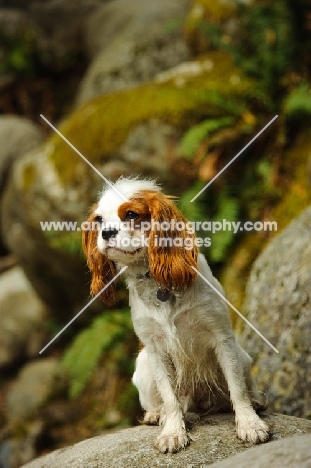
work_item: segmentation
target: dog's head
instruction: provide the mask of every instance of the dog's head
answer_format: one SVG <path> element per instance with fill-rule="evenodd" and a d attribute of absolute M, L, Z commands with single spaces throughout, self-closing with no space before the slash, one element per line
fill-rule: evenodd
<path fill-rule="evenodd" d="M 92 208 L 83 233 L 83 247 L 92 276 L 91 289 L 91 294 L 96 295 L 112 280 L 117 271 L 117 266 L 129 266 L 134 263 L 148 264 L 148 271 L 159 287 L 174 292 L 179 292 L 188 288 L 193 282 L 196 276 L 193 266 L 197 267 L 197 258 L 198 250 L 195 240 L 195 235 L 191 226 L 174 204 L 173 197 L 167 196 L 161 193 L 161 189 L 153 181 L 121 178 L 114 185 L 105 188 L 98 203 Z M 101 295 L 102 299 L 109 305 L 113 304 L 115 285 L 111 284 Z"/>

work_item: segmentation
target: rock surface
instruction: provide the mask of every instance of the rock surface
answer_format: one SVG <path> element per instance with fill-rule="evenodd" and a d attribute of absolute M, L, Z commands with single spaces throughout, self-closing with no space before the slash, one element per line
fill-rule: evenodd
<path fill-rule="evenodd" d="M 251 448 L 250 450 L 237 455 L 229 459 L 216 463 L 211 466 L 214 468 L 249 468 L 250 466 L 253 468 L 261 468 L 265 467 L 274 468 L 310 468 L 311 464 L 311 435 L 306 435 L 302 436 L 295 436 L 278 441 L 272 444 Z M 190 464 L 188 468 L 192 468 Z"/>
<path fill-rule="evenodd" d="M 47 311 L 44 305 L 39 299 L 20 267 L 17 266 L 0 275 L 0 369 L 13 364 L 17 361 L 23 360 L 34 357 L 40 350 L 46 336 L 46 332 L 45 319 Z"/>
<path fill-rule="evenodd" d="M 190 57 L 188 49 L 182 37 L 182 26 L 191 2 L 190 0 L 159 0 L 155 2 L 151 0 L 136 0 L 132 3 L 125 0 L 116 0 L 108 2 L 90 16 L 85 26 L 85 39 L 88 55 L 93 58 L 80 87 L 77 100 L 80 105 L 98 95 L 134 86 L 151 79 L 159 72 L 174 66 Z"/>
<path fill-rule="evenodd" d="M 17 433 L 16 437 L 12 437 L 3 441 L 0 446 L 0 464 L 1 468 L 19 468 L 22 464 L 26 463 L 34 458 L 36 454 L 36 448 L 42 432 L 42 421 L 36 421 L 28 426 L 27 431 L 27 435 L 23 434 L 23 436 Z"/>
<path fill-rule="evenodd" d="M 311 245 L 310 241 L 311 223 L 311 207 L 309 207 L 283 231 L 271 241 L 255 262 L 253 266 L 247 287 L 244 311 L 250 321 L 278 350 L 280 354 L 276 353 L 265 344 L 259 336 L 248 327 L 244 328 L 241 338 L 242 345 L 251 352 L 254 359 L 254 372 L 259 388 L 268 395 L 270 406 L 276 411 L 303 417 L 311 417 L 311 261 Z"/>
<path fill-rule="evenodd" d="M 73 220 L 70 210 L 71 206 L 75 201 L 68 199 L 65 187 L 60 189 L 58 182 L 48 161 L 44 160 L 44 151 L 39 148 L 35 153 L 35 157 L 29 166 L 29 154 L 24 155 L 23 160 L 15 164 L 13 174 L 10 178 L 1 201 L 1 231 L 6 247 L 14 254 L 32 285 L 49 308 L 61 315 L 65 312 L 67 317 L 73 312 L 78 312 L 81 308 L 81 302 L 86 303 L 89 295 L 87 284 L 85 263 L 78 247 L 74 254 L 69 250 L 60 252 L 55 244 L 46 245 L 47 239 L 51 239 L 54 229 L 41 231 L 40 221 L 69 221 Z M 81 243 L 81 233 L 63 230 L 57 233 L 65 237 L 66 246 L 73 239 L 78 237 L 79 247 Z M 15 189 L 18 185 L 21 190 L 19 195 Z M 84 204 L 84 211 L 87 212 L 87 208 Z M 32 183 L 32 191 L 28 188 Z M 45 187 L 43 191 L 42 182 Z M 47 195 L 49 201 L 45 200 Z"/>
<path fill-rule="evenodd" d="M 24 465 L 24 468 L 56 468 L 69 466 L 73 468 L 104 468 L 108 467 L 125 468 L 184 467 L 193 467 L 210 464 L 244 451 L 248 452 L 250 445 L 244 443 L 237 439 L 234 427 L 234 417 L 231 413 L 204 417 L 198 425 L 194 426 L 191 432 L 193 440 L 189 447 L 185 450 L 176 454 L 160 454 L 153 446 L 153 441 L 159 431 L 159 427 L 142 426 L 123 430 L 112 434 L 96 437 L 79 443 L 73 446 L 61 449 Z M 274 414 L 268 414 L 264 417 L 270 425 L 272 433 L 272 440 L 266 446 L 273 446 L 276 442 L 272 441 L 281 438 L 299 434 L 311 433 L 311 421 Z M 265 450 L 264 444 L 258 450 Z M 249 466 L 255 461 L 251 458 Z"/>
<path fill-rule="evenodd" d="M 17 378 L 11 386 L 7 396 L 6 407 L 6 411 L 9 422 L 23 421 L 44 404 L 50 398 L 54 396 L 64 388 L 65 380 L 60 370 L 59 361 L 54 358 L 45 358 L 30 362 L 22 368 Z"/>

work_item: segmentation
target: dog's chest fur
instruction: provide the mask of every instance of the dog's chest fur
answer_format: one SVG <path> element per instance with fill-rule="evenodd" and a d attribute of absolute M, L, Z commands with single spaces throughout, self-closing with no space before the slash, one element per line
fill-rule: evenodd
<path fill-rule="evenodd" d="M 128 276 L 128 281 L 132 319 L 135 331 L 141 341 L 147 348 L 151 346 L 156 350 L 164 353 L 171 362 L 173 366 L 177 385 L 181 387 L 185 381 L 193 387 L 197 386 L 197 382 L 209 382 L 210 386 L 219 380 L 217 375 L 219 371 L 213 350 L 213 335 L 207 327 L 193 318 L 193 302 L 187 293 L 175 295 L 171 293 L 168 301 L 162 302 L 156 297 L 158 288 L 153 279 L 143 275 Z"/>

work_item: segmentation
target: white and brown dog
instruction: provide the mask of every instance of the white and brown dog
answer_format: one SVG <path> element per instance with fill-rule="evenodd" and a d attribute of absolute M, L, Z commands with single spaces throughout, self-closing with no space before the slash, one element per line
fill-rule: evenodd
<path fill-rule="evenodd" d="M 155 442 L 156 447 L 162 452 L 175 452 L 187 446 L 190 440 L 185 423 L 188 414 L 217 409 L 234 408 L 237 434 L 241 439 L 256 443 L 267 441 L 269 434 L 269 427 L 256 413 L 254 408 L 261 409 L 260 397 L 250 371 L 251 359 L 237 342 L 232 329 L 227 304 L 198 274 L 196 269 L 223 295 L 223 290 L 213 275 L 203 255 L 199 253 L 194 232 L 169 196 L 165 196 L 153 181 L 121 178 L 116 183 L 113 188 L 109 186 L 104 190 L 98 203 L 93 207 L 88 222 L 99 224 L 101 229 L 84 230 L 83 245 L 92 276 L 91 295 L 97 294 L 102 290 L 102 298 L 109 306 L 114 302 L 115 283 L 104 289 L 122 267 L 127 266 L 125 274 L 129 292 L 132 319 L 135 331 L 144 346 L 137 358 L 133 382 L 138 389 L 141 404 L 145 411 L 144 420 L 146 424 L 160 424 L 162 429 Z"/>

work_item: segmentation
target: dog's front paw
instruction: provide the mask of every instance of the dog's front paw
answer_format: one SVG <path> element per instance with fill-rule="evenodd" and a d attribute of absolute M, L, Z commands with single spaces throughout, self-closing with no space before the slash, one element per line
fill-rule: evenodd
<path fill-rule="evenodd" d="M 182 449 L 186 448 L 190 442 L 190 438 L 185 431 L 177 433 L 161 433 L 157 438 L 155 442 L 155 446 L 160 452 L 165 453 L 169 452 L 170 453 L 175 453 Z"/>
<path fill-rule="evenodd" d="M 254 419 L 254 417 L 237 422 L 237 433 L 238 437 L 244 441 L 248 441 L 257 444 L 262 442 L 266 442 L 269 438 L 269 426 L 261 419 L 257 415 Z"/>

